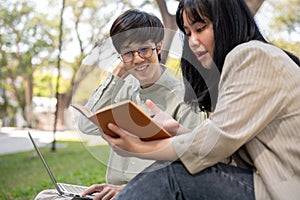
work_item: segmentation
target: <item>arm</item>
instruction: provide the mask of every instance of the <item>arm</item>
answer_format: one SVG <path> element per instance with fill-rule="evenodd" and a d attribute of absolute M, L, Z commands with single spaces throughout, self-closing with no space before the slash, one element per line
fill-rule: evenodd
<path fill-rule="evenodd" d="M 142 159 L 159 160 L 168 160 L 173 161 L 179 159 L 175 151 L 174 151 L 171 138 L 156 140 L 145 142 L 136 137 L 111 123 L 107 126 L 121 137 L 117 138 L 113 138 L 105 134 L 103 135 L 104 139 L 108 141 L 108 142 L 114 150 L 116 152 L 120 155 L 126 157 L 132 156 L 137 157 Z"/>
<path fill-rule="evenodd" d="M 184 134 L 167 139 L 147 142 L 143 142 L 127 133 L 114 125 L 110 124 L 109 128 L 119 134 L 120 138 L 111 138 L 104 136 L 117 152 L 126 156 L 131 155 L 146 159 L 165 160 L 174 160 L 179 157 L 180 159 L 191 173 L 196 173 L 226 158 L 262 131 L 267 125 L 280 111 L 285 94 L 278 84 L 274 84 L 274 77 L 280 77 L 279 73 L 271 67 L 275 66 L 273 59 L 264 48 L 250 47 L 244 46 L 235 50 L 229 55 L 225 62 L 220 83 L 218 102 L 215 110 L 210 119 L 206 120 L 189 134 Z"/>
<path fill-rule="evenodd" d="M 177 154 L 180 155 L 180 159 L 191 173 L 196 173 L 220 161 L 236 152 L 240 147 L 246 144 L 263 131 L 268 125 L 281 111 L 285 101 L 285 91 L 278 82 L 274 82 L 274 77 L 281 79 L 280 72 L 276 68 L 276 60 L 271 53 L 273 49 L 267 49 L 266 45 L 262 45 L 258 42 L 252 42 L 252 43 L 240 45 L 229 54 L 226 58 L 223 69 L 219 86 L 218 100 L 215 110 L 210 117 L 210 119 L 206 120 L 190 134 L 184 137 L 180 136 L 175 138 L 173 144 Z"/>
<path fill-rule="evenodd" d="M 112 103 L 115 103 L 114 100 L 119 91 L 121 90 L 125 82 L 123 78 L 126 78 L 128 74 L 122 63 L 120 63 L 114 70 L 114 72 L 109 74 L 106 78 L 105 80 L 96 90 L 91 96 L 88 100 L 85 106 L 86 107 L 93 112 L 94 112 Z M 99 131 L 98 127 L 93 124 L 90 120 L 85 117 L 81 115 L 79 115 L 76 121 L 78 127 L 82 132 L 86 134 L 99 135 Z"/>
<path fill-rule="evenodd" d="M 135 156 L 143 159 L 158 160 L 177 160 L 178 158 L 172 146 L 171 138 L 167 139 L 157 140 L 146 142 L 141 141 L 138 137 L 132 135 L 113 124 L 109 124 L 109 128 L 120 136 L 120 138 L 113 138 L 106 135 L 103 136 L 117 153 L 123 156 Z M 173 135 L 186 133 L 191 131 L 182 126 L 169 115 L 161 110 L 148 99 L 146 102 L 147 105 L 155 115 L 154 120 L 159 123 L 169 132 Z"/>

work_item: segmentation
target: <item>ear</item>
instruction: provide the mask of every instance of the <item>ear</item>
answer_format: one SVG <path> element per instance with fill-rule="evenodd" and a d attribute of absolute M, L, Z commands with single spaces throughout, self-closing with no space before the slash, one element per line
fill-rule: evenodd
<path fill-rule="evenodd" d="M 162 49 L 163 44 L 162 41 L 160 42 L 158 42 L 156 46 L 157 50 L 157 54 L 160 54 Z"/>

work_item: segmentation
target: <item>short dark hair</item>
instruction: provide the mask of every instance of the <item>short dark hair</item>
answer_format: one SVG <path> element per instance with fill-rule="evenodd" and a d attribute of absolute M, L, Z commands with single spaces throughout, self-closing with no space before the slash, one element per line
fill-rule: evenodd
<path fill-rule="evenodd" d="M 162 41 L 164 37 L 164 27 L 162 23 L 159 18 L 152 14 L 136 9 L 129 9 L 119 16 L 117 18 L 113 23 L 110 30 L 110 35 L 112 39 L 113 44 L 119 53 L 122 45 L 125 41 L 130 43 L 133 42 L 138 42 L 142 43 L 151 40 L 156 44 Z"/>

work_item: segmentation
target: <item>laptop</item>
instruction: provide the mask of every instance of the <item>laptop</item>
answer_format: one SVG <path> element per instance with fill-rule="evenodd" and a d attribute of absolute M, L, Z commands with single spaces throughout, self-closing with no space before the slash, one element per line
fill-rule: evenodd
<path fill-rule="evenodd" d="M 77 199 L 93 199 L 94 196 L 92 195 L 81 196 L 82 192 L 88 187 L 83 186 L 75 185 L 64 183 L 57 183 L 52 172 L 51 171 L 42 154 L 39 148 L 32 137 L 29 131 L 28 133 L 29 137 L 38 155 L 42 161 L 42 162 L 52 181 L 59 194 L 65 196 L 70 197 L 74 197 Z"/>

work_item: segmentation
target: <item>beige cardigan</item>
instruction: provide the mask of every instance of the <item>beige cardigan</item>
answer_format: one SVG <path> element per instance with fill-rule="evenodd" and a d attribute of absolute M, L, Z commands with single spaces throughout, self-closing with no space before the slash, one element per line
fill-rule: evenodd
<path fill-rule="evenodd" d="M 281 50 L 271 45 L 256 41 L 252 41 L 235 47 L 226 57 L 220 82 L 218 100 L 214 113 L 190 134 L 173 137 L 173 145 L 176 152 L 190 173 L 196 173 L 222 160 L 237 151 L 242 160 L 253 167 L 254 173 L 255 195 L 257 200 L 273 199 L 284 200 L 300 199 L 300 68 Z"/>

